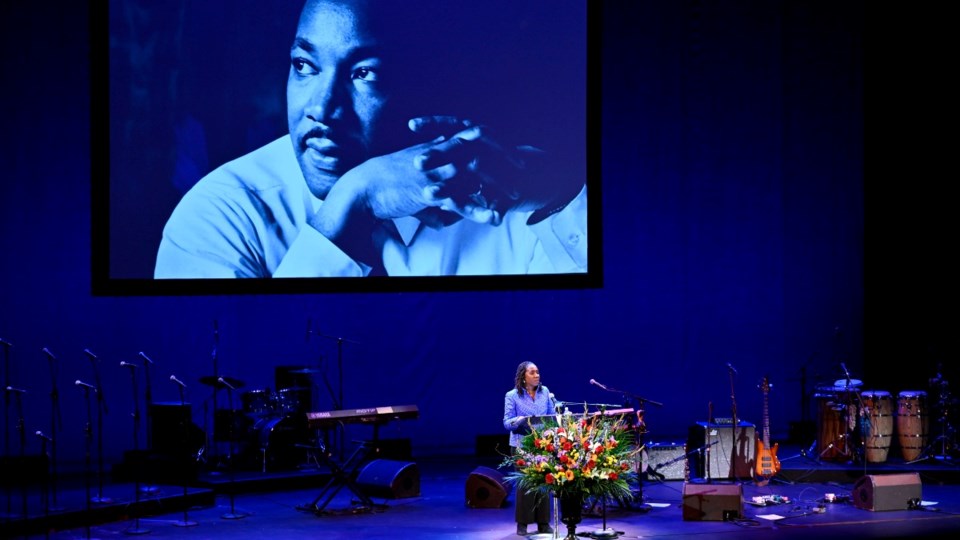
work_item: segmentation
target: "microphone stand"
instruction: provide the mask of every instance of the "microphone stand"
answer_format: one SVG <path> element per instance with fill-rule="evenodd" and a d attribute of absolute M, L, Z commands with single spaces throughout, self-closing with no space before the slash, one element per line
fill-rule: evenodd
<path fill-rule="evenodd" d="M 228 466 L 229 470 L 230 511 L 221 516 L 222 519 L 241 519 L 247 517 L 247 514 L 235 512 L 235 493 L 236 491 L 234 482 L 235 478 L 234 464 L 235 456 L 235 435 L 233 432 L 235 422 L 231 421 L 229 425 L 230 435 L 230 454 Z M 226 387 L 228 395 L 228 405 L 231 410 L 234 410 L 232 390 L 236 389 L 222 378 L 218 378 L 216 381 Z"/>
<path fill-rule="evenodd" d="M 213 406 L 213 421 L 210 425 L 216 430 L 216 421 L 215 416 L 218 409 L 218 393 L 220 389 L 219 379 L 218 362 L 218 354 L 219 338 L 218 321 L 214 318 L 213 327 L 214 346 L 211 354 L 211 358 L 213 367 L 213 381 L 214 381 L 211 399 Z M 212 456 L 214 469 L 220 465 L 220 457 L 218 445 L 216 441 L 216 437 L 213 437 L 212 448 Z M 205 402 L 204 419 L 205 425 L 204 429 L 207 443 L 207 446 L 211 446 L 210 430 L 207 428 L 208 412 L 206 409 L 207 405 Z M 230 407 L 234 407 L 231 402 Z"/>
<path fill-rule="evenodd" d="M 182 520 L 174 522 L 174 526 L 185 527 L 190 527 L 198 525 L 198 522 L 188 519 L 188 507 L 189 505 L 187 501 L 188 491 L 187 470 L 189 461 L 188 458 L 188 441 L 187 418 L 181 418 L 181 440 L 182 446 L 180 454 L 184 462 L 183 481 L 183 500 L 184 507 Z M 181 410 L 186 410 L 185 403 L 185 386 L 178 383 L 180 399 Z"/>
<path fill-rule="evenodd" d="M 151 387 L 150 366 L 153 362 L 142 352 L 138 353 L 144 360 L 143 366 L 145 371 L 145 392 L 144 392 L 146 411 L 146 430 L 145 434 L 146 440 L 145 448 L 148 450 L 153 450 L 152 435 L 152 396 Z"/>
<path fill-rule="evenodd" d="M 98 408 L 97 424 L 98 454 L 98 467 L 97 471 L 98 481 L 98 493 L 93 502 L 100 504 L 108 504 L 113 502 L 111 498 L 103 496 L 103 415 L 108 413 L 107 406 L 103 394 L 103 387 L 99 369 L 97 357 L 86 348 L 84 351 L 90 359 L 93 368 Z"/>
<path fill-rule="evenodd" d="M 347 342 L 355 344 L 359 344 L 358 342 L 346 339 L 342 337 L 337 337 L 326 335 L 321 333 L 317 333 L 318 336 L 337 341 L 337 368 L 339 380 L 338 396 L 335 404 L 335 410 L 341 410 L 344 404 L 343 381 L 343 344 Z M 341 432 L 339 438 L 339 454 L 341 458 L 344 454 L 344 436 L 342 432 L 344 428 L 342 424 L 337 425 Z"/>
<path fill-rule="evenodd" d="M 87 420 L 84 429 L 86 441 L 85 448 L 85 478 L 86 500 L 86 509 L 87 515 L 91 515 L 91 506 L 92 502 L 91 491 L 92 457 L 91 459 L 93 439 L 92 410 L 92 406 L 89 393 L 90 389 L 88 386 L 81 385 L 86 400 Z M 86 520 L 86 535 L 89 540 L 91 536 L 91 532 L 89 520 Z M 95 391 L 99 393 L 95 387 Z"/>
<path fill-rule="evenodd" d="M 731 476 L 735 481 L 738 477 L 737 472 L 737 449 L 739 421 L 737 414 L 737 408 L 735 396 L 735 387 L 734 383 L 735 375 L 735 370 L 728 363 L 728 369 L 731 391 L 732 440 L 731 459 L 730 458 L 731 468 Z"/>
<path fill-rule="evenodd" d="M 49 517 L 50 508 L 49 489 L 49 479 L 43 483 L 40 500 L 45 519 Z M 41 439 L 41 455 L 50 458 L 47 449 L 47 444 L 48 440 L 52 440 L 45 436 L 39 431 L 35 431 L 36 435 Z"/>
<path fill-rule="evenodd" d="M 55 357 L 45 348 L 43 351 L 47 357 L 50 369 L 51 387 L 50 396 L 51 400 L 50 421 L 50 454 L 51 476 L 50 485 L 52 498 L 52 502 L 50 508 L 51 511 L 59 511 L 64 509 L 58 506 L 57 494 L 58 490 L 57 485 L 58 474 L 57 467 L 57 432 L 62 430 L 62 418 L 57 385 L 57 371 L 55 361 Z"/>
<path fill-rule="evenodd" d="M 9 459 L 10 455 L 10 397 L 9 392 L 5 392 L 4 400 L 5 402 L 4 456 Z M 4 347 L 5 381 L 5 388 L 12 385 L 10 374 L 10 347 L 13 345 L 0 337 L 0 343 Z M 7 512 L 4 518 L 12 517 L 11 488 L 9 484 L 6 486 Z"/>
<path fill-rule="evenodd" d="M 130 528 L 123 530 L 124 534 L 133 535 L 139 535 L 149 533 L 150 529 L 144 529 L 140 527 L 140 483 L 143 465 L 144 456 L 138 456 L 139 452 L 139 445 L 140 411 L 137 386 L 136 381 L 136 365 L 132 364 L 122 364 L 126 367 L 130 368 L 132 391 L 132 395 L 134 404 L 134 412 L 132 413 L 133 423 L 133 448 L 136 461 L 135 482 L 134 506 L 133 511 L 135 518 L 134 525 Z"/>
<path fill-rule="evenodd" d="M 148 453 L 153 453 L 152 430 L 152 416 L 153 408 L 150 373 L 150 365 L 154 362 L 144 353 L 140 351 L 139 355 L 144 361 L 143 365 L 145 374 L 145 392 L 146 422 L 145 431 L 146 443 L 145 447 Z M 156 486 L 145 485 L 140 488 L 143 493 L 154 494 L 159 493 L 159 488 Z"/>
<path fill-rule="evenodd" d="M 25 428 L 25 421 L 23 413 L 22 399 L 20 392 L 12 392 L 16 394 L 16 405 L 18 418 L 16 427 L 19 437 L 20 454 L 21 463 L 25 463 L 25 449 L 26 445 Z M 22 517 L 25 521 L 28 517 L 27 500 L 27 486 L 28 480 L 27 475 L 23 474 L 21 481 Z M 11 393 L 8 389 L 5 393 L 8 395 Z"/>

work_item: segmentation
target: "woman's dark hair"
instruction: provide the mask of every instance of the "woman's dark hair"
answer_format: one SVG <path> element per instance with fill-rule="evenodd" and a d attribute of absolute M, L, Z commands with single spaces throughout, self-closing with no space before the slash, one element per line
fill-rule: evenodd
<path fill-rule="evenodd" d="M 524 361 L 519 364 L 515 376 L 515 386 L 519 394 L 523 393 L 525 389 L 525 373 L 527 369 L 530 365 L 534 365 L 534 363 L 530 361 Z"/>

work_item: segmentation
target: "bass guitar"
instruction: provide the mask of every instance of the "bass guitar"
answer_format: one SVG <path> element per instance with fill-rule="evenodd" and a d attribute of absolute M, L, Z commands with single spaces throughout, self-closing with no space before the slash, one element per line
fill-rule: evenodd
<path fill-rule="evenodd" d="M 768 401 L 770 385 L 766 376 L 763 379 L 761 386 L 763 393 L 763 427 L 762 440 L 758 438 L 756 442 L 756 460 L 755 475 L 759 483 L 766 483 L 781 470 L 781 465 L 777 457 L 778 444 L 770 445 L 769 428 L 769 408 Z"/>

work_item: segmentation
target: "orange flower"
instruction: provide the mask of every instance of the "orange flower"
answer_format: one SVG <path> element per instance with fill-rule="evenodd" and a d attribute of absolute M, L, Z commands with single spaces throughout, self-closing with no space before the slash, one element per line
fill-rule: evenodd
<path fill-rule="evenodd" d="M 569 469 L 566 472 L 566 477 L 567 481 L 573 481 L 574 479 L 574 471 Z"/>

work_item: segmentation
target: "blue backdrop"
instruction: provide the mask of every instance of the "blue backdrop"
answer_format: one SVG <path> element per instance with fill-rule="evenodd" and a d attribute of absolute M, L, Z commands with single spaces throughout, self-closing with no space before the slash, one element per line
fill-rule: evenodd
<path fill-rule="evenodd" d="M 915 308 L 914 294 L 897 291 L 904 275 L 918 277 L 911 292 L 927 297 L 937 279 L 894 255 L 910 241 L 891 233 L 892 254 L 878 263 L 884 276 L 868 303 L 865 284 L 864 2 L 731 2 L 706 0 L 693 2 L 604 2 L 602 33 L 602 183 L 604 286 L 595 290 L 139 297 L 91 296 L 91 138 L 100 135 L 90 109 L 88 13 L 84 2 L 44 10 L 16 2 L 3 8 L 4 135 L 0 166 L 3 172 L 0 336 L 14 345 L 6 348 L 7 383 L 27 390 L 21 405 L 27 433 L 50 429 L 51 364 L 57 368 L 63 424 L 58 433 L 61 462 L 82 462 L 86 408 L 74 380 L 93 381 L 93 367 L 83 349 L 97 353 L 109 412 L 105 418 L 106 458 L 115 462 L 132 443 L 130 374 L 118 362 L 142 363 L 138 351 L 150 356 L 154 400 L 178 400 L 171 373 L 187 383 L 195 421 L 202 426 L 211 391 L 197 380 L 212 373 L 215 345 L 219 373 L 245 381 L 246 389 L 272 386 L 278 364 L 319 368 L 336 389 L 343 363 L 344 407 L 418 404 L 421 418 L 389 425 L 380 436 L 411 438 L 415 455 L 472 451 L 476 435 L 501 433 L 502 400 L 520 360 L 537 361 L 546 383 L 561 400 L 619 403 L 620 396 L 587 384 L 590 379 L 664 404 L 646 408 L 650 438 L 666 440 L 684 435 L 693 422 L 731 415 L 734 396 L 740 419 L 761 423 L 761 378 L 769 377 L 772 439 L 787 439 L 790 423 L 813 418 L 812 388 L 842 378 L 841 361 L 867 386 L 887 390 L 924 389 L 948 348 L 932 313 Z M 317 409 L 333 408 L 322 384 L 315 393 Z M 881 233 L 901 232 L 910 224 L 876 225 Z M 19 413 L 11 399 L 6 414 L 15 421 Z M 58 359 L 52 364 L 41 351 L 46 346 Z M 39 452 L 39 441 L 30 437 L 28 451 Z M 738 370 L 730 380 L 728 362 Z"/>

